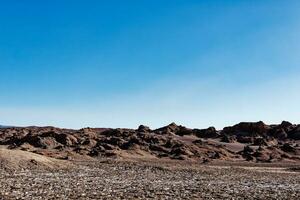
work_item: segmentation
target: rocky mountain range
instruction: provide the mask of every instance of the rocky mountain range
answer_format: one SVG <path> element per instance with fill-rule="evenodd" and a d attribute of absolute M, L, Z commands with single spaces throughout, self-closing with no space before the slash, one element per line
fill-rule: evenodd
<path fill-rule="evenodd" d="M 282 161 L 293 162 L 300 162 L 300 126 L 286 121 L 276 125 L 268 125 L 260 121 L 258 122 L 244 122 L 218 130 L 213 127 L 202 129 L 192 129 L 173 123 L 158 129 L 153 130 L 146 126 L 142 125 L 136 129 L 86 128 L 78 130 L 66 129 L 62 129 L 54 127 L 9 127 L 0 129 L 0 145 L 5 146 L 9 149 L 14 149 L 32 152 L 50 157 L 69 160 L 107 157 L 130 158 L 151 158 L 164 159 L 187 160 L 199 162 L 207 162 L 215 160 L 241 161 L 260 162 L 278 162 Z"/>

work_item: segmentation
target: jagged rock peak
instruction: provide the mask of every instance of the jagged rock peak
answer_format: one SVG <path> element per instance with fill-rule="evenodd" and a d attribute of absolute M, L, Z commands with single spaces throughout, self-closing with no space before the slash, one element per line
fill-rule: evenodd
<path fill-rule="evenodd" d="M 137 130 L 140 132 L 150 132 L 151 130 L 148 126 L 142 125 L 140 125 Z"/>
<path fill-rule="evenodd" d="M 168 127 L 177 127 L 178 125 L 174 122 L 173 122 L 169 124 Z"/>

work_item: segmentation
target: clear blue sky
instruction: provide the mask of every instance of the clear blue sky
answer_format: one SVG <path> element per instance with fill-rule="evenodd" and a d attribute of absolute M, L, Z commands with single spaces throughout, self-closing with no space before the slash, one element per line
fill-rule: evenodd
<path fill-rule="evenodd" d="M 242 121 L 254 121 L 263 120 L 269 123 L 277 123 L 284 119 L 300 124 L 300 19 L 300 1 L 264 0 L 137 0 L 102 1 L 98 0 L 26 0 L 2 0 L 0 4 L 0 67 L 1 71 L 0 86 L 0 124 L 19 125 L 51 125 L 63 127 L 78 128 L 87 126 L 96 127 L 136 127 L 140 124 L 145 124 L 154 128 L 173 122 L 191 127 L 206 127 L 214 124 L 218 128 Z"/>

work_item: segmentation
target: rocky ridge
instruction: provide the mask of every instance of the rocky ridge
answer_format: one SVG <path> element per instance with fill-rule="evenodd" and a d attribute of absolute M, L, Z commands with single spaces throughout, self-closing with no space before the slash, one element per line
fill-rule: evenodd
<path fill-rule="evenodd" d="M 135 129 L 125 129 L 119 128 L 115 129 L 105 128 L 84 128 L 79 130 L 63 129 L 52 127 L 13 127 L 0 129 L 0 144 L 9 148 L 31 152 L 50 157 L 68 160 L 77 159 L 83 159 L 105 157 L 129 157 L 158 158 L 182 160 L 190 160 L 200 162 L 207 162 L 213 160 L 242 160 L 256 162 L 271 162 L 284 161 L 299 162 L 300 158 L 300 125 L 293 124 L 285 121 L 277 125 L 267 125 L 260 121 L 258 122 L 242 122 L 233 126 L 226 127 L 222 130 L 216 130 L 213 126 L 206 129 L 192 129 L 172 123 L 164 127 L 153 130 L 146 126 L 142 125 Z"/>

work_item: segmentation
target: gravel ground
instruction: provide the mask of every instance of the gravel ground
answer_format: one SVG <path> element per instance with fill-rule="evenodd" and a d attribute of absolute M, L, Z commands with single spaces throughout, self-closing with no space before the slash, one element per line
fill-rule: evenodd
<path fill-rule="evenodd" d="M 117 162 L 113 161 L 89 163 L 77 163 L 76 168 L 68 170 L 52 171 L 25 170 L 13 172 L 8 172 L 0 169 L 0 199 L 300 199 L 300 173 L 288 171 L 281 168 L 265 168 L 218 166 L 207 165 L 189 166 L 185 165 L 180 167 L 176 166 L 154 163 Z"/>

